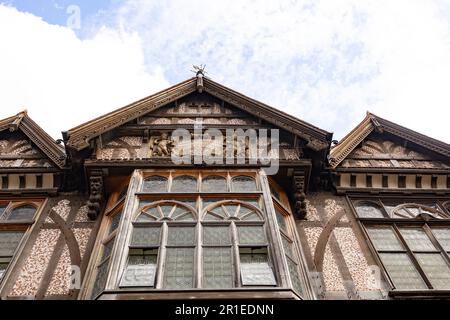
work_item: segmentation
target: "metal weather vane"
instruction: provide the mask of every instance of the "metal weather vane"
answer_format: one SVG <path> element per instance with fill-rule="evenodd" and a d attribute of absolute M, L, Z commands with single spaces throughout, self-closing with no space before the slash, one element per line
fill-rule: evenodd
<path fill-rule="evenodd" d="M 197 65 L 193 65 L 193 69 L 195 69 L 190 71 L 196 73 L 197 77 L 200 74 L 204 75 L 206 74 L 205 67 L 206 69 L 206 64 L 200 64 L 199 66 Z"/>

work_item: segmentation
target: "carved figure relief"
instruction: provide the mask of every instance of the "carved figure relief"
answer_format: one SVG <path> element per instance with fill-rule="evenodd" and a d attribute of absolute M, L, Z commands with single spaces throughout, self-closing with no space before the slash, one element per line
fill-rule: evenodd
<path fill-rule="evenodd" d="M 104 196 L 103 195 L 103 179 L 101 175 L 97 176 L 90 176 L 90 195 L 89 200 L 87 204 L 88 208 L 88 215 L 91 220 L 95 220 L 100 213 L 103 201 Z"/>
<path fill-rule="evenodd" d="M 171 155 L 172 150 L 174 146 L 174 143 L 167 133 L 162 133 L 160 137 L 151 137 L 150 142 L 151 156 L 156 157 L 167 157 Z"/>

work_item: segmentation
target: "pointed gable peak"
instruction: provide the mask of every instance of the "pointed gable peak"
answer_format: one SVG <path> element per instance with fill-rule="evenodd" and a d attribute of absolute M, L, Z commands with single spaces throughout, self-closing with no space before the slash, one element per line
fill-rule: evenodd
<path fill-rule="evenodd" d="M 13 116 L 0 120 L 0 133 L 5 130 L 9 130 L 11 132 L 20 131 L 24 134 L 51 160 L 59 167 L 62 168 L 65 164 L 66 157 L 63 148 L 57 144 L 53 138 L 49 135 L 35 122 L 29 117 L 26 109 Z"/>
<path fill-rule="evenodd" d="M 446 157 L 450 158 L 450 145 L 441 141 L 429 137 L 395 123 L 382 118 L 368 111 L 367 110 L 366 116 L 360 124 L 359 124 L 334 146 L 330 153 L 329 163 L 334 169 L 351 153 L 373 132 L 381 133 L 385 132 L 411 142 L 426 149 Z"/>
<path fill-rule="evenodd" d="M 304 139 L 308 142 L 307 146 L 316 151 L 328 150 L 330 146 L 332 134 L 265 104 L 239 93 L 216 82 L 204 76 L 204 70 L 197 66 L 196 76 L 169 88 L 109 113 L 69 130 L 67 145 L 72 148 L 79 151 L 89 146 L 91 140 L 111 130 L 145 115 L 195 92 L 208 94 L 222 100 L 235 107 L 254 116 L 294 134 Z"/>

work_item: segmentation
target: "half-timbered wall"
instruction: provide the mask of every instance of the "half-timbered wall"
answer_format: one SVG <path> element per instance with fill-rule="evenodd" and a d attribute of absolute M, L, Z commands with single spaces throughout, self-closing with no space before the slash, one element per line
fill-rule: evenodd
<path fill-rule="evenodd" d="M 76 299 L 80 288 L 95 238 L 97 222 L 89 220 L 87 213 L 86 198 L 75 195 L 66 195 L 48 199 L 38 219 L 35 223 L 21 254 L 3 285 L 1 296 L 4 299 L 30 298 L 35 299 Z"/>

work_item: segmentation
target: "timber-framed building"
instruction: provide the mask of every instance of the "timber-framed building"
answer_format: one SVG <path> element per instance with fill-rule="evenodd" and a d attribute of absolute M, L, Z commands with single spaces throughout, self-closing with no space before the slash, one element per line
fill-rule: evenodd
<path fill-rule="evenodd" d="M 241 94 L 207 78 L 199 71 L 195 77 L 64 132 L 61 140 L 55 141 L 24 112 L 0 121 L 0 299 L 100 299 L 115 300 L 138 299 L 359 299 L 450 298 L 450 146 L 369 113 L 361 123 L 338 143 L 333 142 L 331 133 Z M 246 137 L 239 161 L 208 162 L 199 155 L 209 148 L 216 160 L 226 157 L 216 150 L 226 149 L 224 140 L 205 139 L 206 133 L 249 132 L 277 132 L 277 148 L 263 159 L 253 156 Z M 174 163 L 173 153 L 181 148 L 192 152 L 183 154 L 185 162 Z M 174 141 L 172 133 L 178 129 L 188 133 L 188 139 Z M 268 172 L 268 160 L 276 160 L 277 172 Z M 237 156 L 235 149 L 228 155 Z"/>

